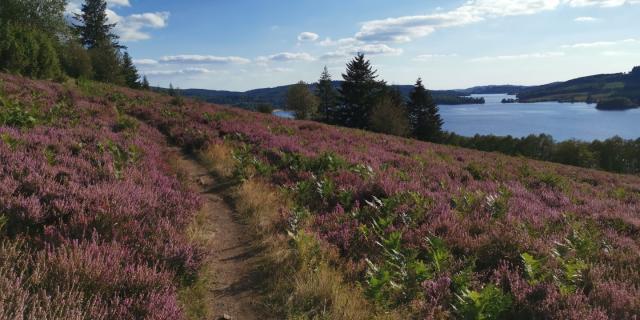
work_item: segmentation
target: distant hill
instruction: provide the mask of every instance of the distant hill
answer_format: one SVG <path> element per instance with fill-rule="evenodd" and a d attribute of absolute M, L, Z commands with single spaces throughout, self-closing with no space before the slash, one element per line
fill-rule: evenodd
<path fill-rule="evenodd" d="M 466 95 L 479 94 L 505 94 L 515 95 L 529 88 L 528 86 L 506 85 L 490 85 L 486 86 L 479 86 L 466 89 L 455 90 Z"/>
<path fill-rule="evenodd" d="M 291 85 L 286 85 L 270 88 L 263 88 L 242 92 L 199 89 L 184 89 L 179 91 L 185 96 L 199 99 L 213 103 L 231 105 L 247 108 L 253 108 L 257 105 L 263 103 L 267 103 L 279 108 L 284 108 L 286 104 L 286 95 L 288 90 Z M 432 92 L 437 104 L 443 105 L 470 104 L 480 104 L 484 103 L 484 99 L 477 99 L 468 97 L 466 93 L 453 90 L 436 90 Z M 393 85 L 392 87 L 399 89 L 402 94 L 407 98 L 413 87 L 412 85 Z M 341 85 L 342 81 L 334 81 L 333 84 L 337 90 Z M 316 84 L 310 84 L 310 89 L 315 92 Z M 160 92 L 167 89 L 155 88 Z"/>
<path fill-rule="evenodd" d="M 640 67 L 636 67 L 629 73 L 601 74 L 574 79 L 564 82 L 559 82 L 526 88 L 518 93 L 518 98 L 520 102 L 533 102 L 550 101 L 573 102 L 584 102 L 599 103 L 599 109 L 626 109 L 640 106 Z M 624 101 L 624 105 L 619 105 L 615 103 L 618 101 Z"/>

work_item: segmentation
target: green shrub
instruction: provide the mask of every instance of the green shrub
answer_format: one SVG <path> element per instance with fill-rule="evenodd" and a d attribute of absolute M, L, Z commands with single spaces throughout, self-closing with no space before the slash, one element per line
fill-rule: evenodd
<path fill-rule="evenodd" d="M 0 68 L 10 72 L 30 77 L 50 79 L 57 77 L 61 74 L 60 63 L 56 46 L 56 42 L 49 34 L 27 27 L 12 25 L 6 25 L 0 32 L 2 36 L 0 40 Z"/>
<path fill-rule="evenodd" d="M 269 104 L 263 103 L 264 104 L 260 104 L 256 107 L 256 111 L 261 113 L 268 114 L 272 114 L 274 110 L 274 108 L 273 106 Z"/>
<path fill-rule="evenodd" d="M 93 70 L 90 57 L 86 49 L 83 48 L 80 44 L 75 41 L 70 41 L 64 45 L 61 61 L 65 72 L 68 75 L 75 78 L 81 78 L 90 79 L 93 74 Z"/>
<path fill-rule="evenodd" d="M 0 125 L 3 125 L 21 128 L 30 128 L 36 125 L 37 119 L 35 115 L 20 104 L 15 102 L 0 98 Z"/>
<path fill-rule="evenodd" d="M 481 291 L 465 290 L 457 296 L 457 300 L 454 307 L 461 319 L 478 320 L 501 319 L 511 308 L 513 299 L 510 295 L 505 293 L 494 285 L 491 284 L 486 286 Z"/>

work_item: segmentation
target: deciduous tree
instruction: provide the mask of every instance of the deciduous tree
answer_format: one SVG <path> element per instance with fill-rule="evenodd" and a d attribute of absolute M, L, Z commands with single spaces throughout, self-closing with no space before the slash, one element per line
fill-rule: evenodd
<path fill-rule="evenodd" d="M 396 90 L 388 90 L 379 100 L 372 110 L 369 122 L 370 129 L 377 132 L 400 136 L 407 136 L 410 132 L 410 127 L 403 98 L 400 92 Z"/>
<path fill-rule="evenodd" d="M 290 87 L 287 94 L 287 108 L 294 111 L 297 119 L 308 120 L 314 118 L 317 113 L 318 107 L 318 100 L 309 88 L 308 84 L 302 81 Z"/>

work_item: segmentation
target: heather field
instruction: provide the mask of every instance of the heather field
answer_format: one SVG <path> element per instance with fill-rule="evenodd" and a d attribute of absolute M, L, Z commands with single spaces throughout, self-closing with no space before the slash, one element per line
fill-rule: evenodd
<path fill-rule="evenodd" d="M 194 275 L 199 263 L 198 249 L 190 247 L 182 231 L 198 207 L 198 198 L 180 185 L 163 157 L 164 137 L 194 155 L 220 146 L 232 150 L 234 182 L 262 181 L 274 186 L 289 205 L 282 207 L 277 231 L 288 235 L 294 243 L 305 234 L 315 236 L 332 265 L 341 271 L 346 281 L 355 284 L 379 310 L 398 310 L 408 318 L 449 319 L 632 319 L 640 316 L 640 177 L 619 175 L 427 143 L 303 121 L 295 121 L 168 96 L 83 82 L 61 85 L 1 75 L 2 95 L 0 141 L 0 211 L 2 224 L 0 266 L 0 291 L 12 293 L 0 302 L 1 317 L 16 318 L 49 314 L 63 318 L 179 318 L 181 310 L 176 301 L 176 287 Z"/>
<path fill-rule="evenodd" d="M 176 319 L 181 317 L 181 309 L 176 298 L 177 286 L 193 277 L 199 265 L 199 251 L 188 243 L 182 231 L 200 204 L 197 196 L 184 189 L 175 177 L 164 157 L 164 139 L 158 131 L 123 115 L 105 99 L 83 97 L 78 92 L 57 84 L 36 82 L 13 76 L 1 75 L 0 136 L 0 319 Z"/>

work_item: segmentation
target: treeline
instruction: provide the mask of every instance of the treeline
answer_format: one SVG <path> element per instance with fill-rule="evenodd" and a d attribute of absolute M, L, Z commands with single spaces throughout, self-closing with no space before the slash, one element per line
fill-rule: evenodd
<path fill-rule="evenodd" d="M 499 152 L 510 155 L 519 156 L 545 161 L 555 162 L 570 165 L 619 173 L 632 174 L 640 174 L 640 138 L 635 140 L 626 140 L 619 137 L 610 138 L 603 141 L 598 140 L 591 142 L 586 142 L 575 140 L 556 142 L 552 136 L 544 134 L 538 135 L 531 135 L 521 138 L 515 138 L 511 136 L 476 135 L 472 137 L 465 137 L 452 133 L 445 133 L 442 137 L 441 143 L 490 152 Z"/>
<path fill-rule="evenodd" d="M 28 77 L 41 79 L 62 80 L 66 77 L 88 79 L 136 88 L 148 88 L 149 84 L 146 77 L 140 77 L 126 48 L 118 42 L 118 37 L 113 32 L 114 24 L 109 24 L 106 13 L 107 7 L 106 0 L 86 0 L 81 9 L 81 13 L 65 18 L 66 0 L 2 0 L 0 10 L 0 70 Z"/>
<path fill-rule="evenodd" d="M 331 76 L 326 67 L 320 77 L 314 93 L 305 82 L 300 82 L 289 89 L 287 96 L 287 108 L 294 111 L 297 119 L 314 120 L 336 125 L 367 130 L 401 136 L 411 137 L 429 141 L 437 141 L 441 138 L 443 122 L 439 114 L 439 109 L 431 94 L 418 79 L 411 92 L 407 101 L 398 89 L 388 85 L 384 80 L 379 80 L 377 73 L 363 54 L 359 54 L 347 64 L 345 72 L 342 76 L 344 80 L 336 91 L 333 85 Z"/>

